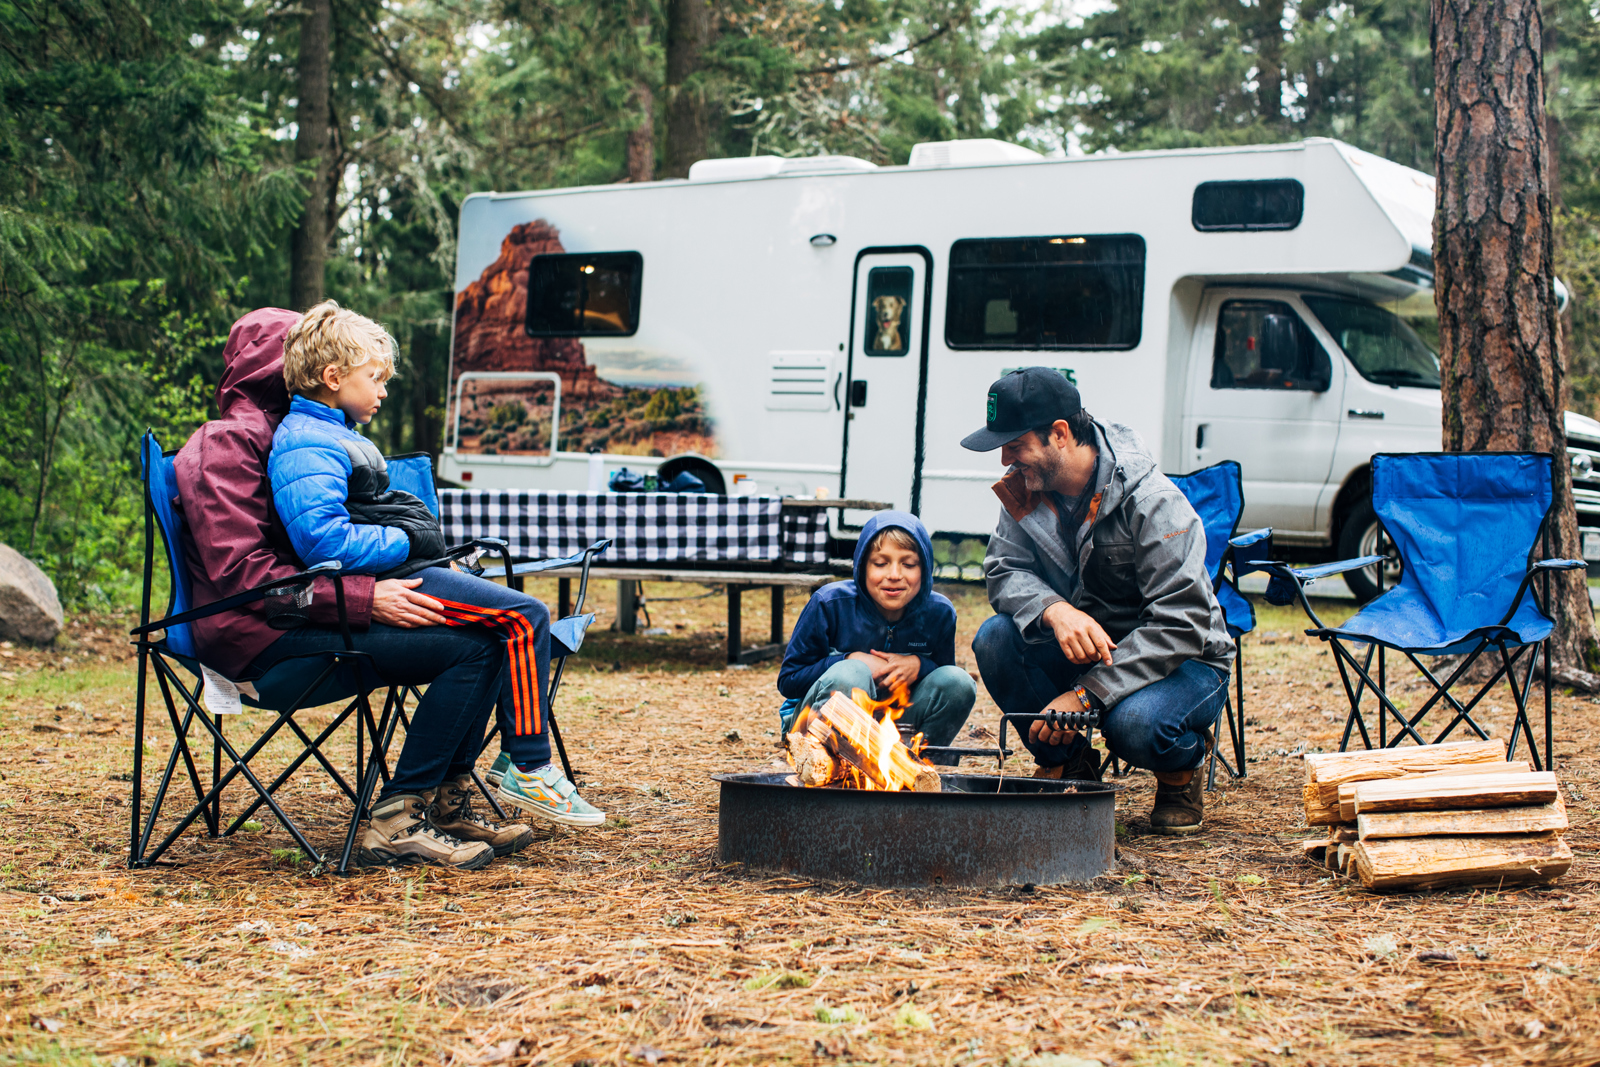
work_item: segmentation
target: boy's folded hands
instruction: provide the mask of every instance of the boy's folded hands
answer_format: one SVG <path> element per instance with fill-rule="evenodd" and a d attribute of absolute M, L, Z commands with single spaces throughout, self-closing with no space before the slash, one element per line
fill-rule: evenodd
<path fill-rule="evenodd" d="M 910 687 L 920 678 L 921 661 L 917 656 L 873 650 L 869 652 L 852 652 L 847 658 L 859 661 L 867 665 L 871 671 L 874 683 L 883 689 L 891 689 L 900 684 Z"/>

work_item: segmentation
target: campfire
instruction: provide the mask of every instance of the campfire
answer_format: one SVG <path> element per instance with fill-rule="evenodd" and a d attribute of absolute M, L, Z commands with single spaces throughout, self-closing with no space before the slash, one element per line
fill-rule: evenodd
<path fill-rule="evenodd" d="M 835 692 L 821 706 L 804 708 L 794 721 L 786 738 L 787 756 L 796 773 L 788 779 L 793 784 L 810 788 L 827 787 L 863 790 L 933 792 L 943 791 L 939 771 L 919 755 L 925 744 L 921 733 L 904 742 L 896 723 L 910 705 L 908 689 L 899 684 L 887 700 L 875 701 L 862 689 L 853 689 L 851 699 Z"/>

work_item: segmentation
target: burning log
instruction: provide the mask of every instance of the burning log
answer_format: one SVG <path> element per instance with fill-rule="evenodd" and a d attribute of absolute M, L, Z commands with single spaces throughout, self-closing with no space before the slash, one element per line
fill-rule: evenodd
<path fill-rule="evenodd" d="M 866 789 L 934 792 L 943 790 L 937 769 L 919 760 L 902 741 L 894 721 L 909 703 L 902 687 L 888 702 L 873 702 L 860 690 L 854 690 L 854 700 L 836 692 L 821 706 L 804 708 L 787 737 L 789 758 L 802 785 L 814 787 L 834 784 Z"/>

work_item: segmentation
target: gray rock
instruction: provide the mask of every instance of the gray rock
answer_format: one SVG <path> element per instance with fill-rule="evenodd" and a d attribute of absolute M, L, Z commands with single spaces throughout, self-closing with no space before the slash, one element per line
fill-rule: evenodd
<path fill-rule="evenodd" d="M 34 564 L 9 546 L 0 543 L 0 639 L 17 640 L 39 644 L 47 644 L 54 640 L 63 625 L 64 615 L 55 588 L 47 576 Z"/>

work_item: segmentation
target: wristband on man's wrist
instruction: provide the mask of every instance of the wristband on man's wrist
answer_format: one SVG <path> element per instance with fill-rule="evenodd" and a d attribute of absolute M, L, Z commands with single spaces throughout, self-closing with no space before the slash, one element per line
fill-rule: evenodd
<path fill-rule="evenodd" d="M 1078 685 L 1072 691 L 1077 697 L 1081 705 L 1084 712 L 1091 713 L 1095 711 L 1096 707 L 1091 698 L 1088 692 L 1084 686 Z"/>

